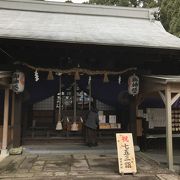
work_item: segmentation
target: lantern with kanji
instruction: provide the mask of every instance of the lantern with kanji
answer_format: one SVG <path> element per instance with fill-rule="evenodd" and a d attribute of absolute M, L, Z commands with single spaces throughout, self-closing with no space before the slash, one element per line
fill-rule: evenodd
<path fill-rule="evenodd" d="M 128 90 L 129 94 L 133 95 L 134 96 L 138 94 L 139 92 L 139 77 L 134 74 L 128 78 Z"/>
<path fill-rule="evenodd" d="M 25 76 L 23 72 L 14 72 L 12 78 L 12 90 L 16 93 L 20 93 L 24 91 L 25 81 Z"/>

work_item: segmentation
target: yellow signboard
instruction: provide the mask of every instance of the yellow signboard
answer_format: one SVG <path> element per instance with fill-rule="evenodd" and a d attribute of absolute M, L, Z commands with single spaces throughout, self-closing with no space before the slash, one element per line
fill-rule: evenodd
<path fill-rule="evenodd" d="M 116 135 L 117 149 L 118 155 L 119 173 L 123 174 L 126 173 L 133 173 L 133 174 L 137 172 L 135 156 L 133 142 L 132 133 L 117 133 Z"/>

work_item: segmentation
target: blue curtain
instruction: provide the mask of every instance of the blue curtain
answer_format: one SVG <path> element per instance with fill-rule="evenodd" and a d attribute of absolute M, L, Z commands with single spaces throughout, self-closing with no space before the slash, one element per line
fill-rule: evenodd
<path fill-rule="evenodd" d="M 120 85 L 119 86 L 118 81 L 112 80 L 111 79 L 109 83 L 104 83 L 103 81 L 103 77 L 97 77 L 92 77 L 91 87 L 92 91 L 92 97 L 99 100 L 104 103 L 113 106 L 117 106 L 118 104 L 118 96 L 121 91 L 125 91 L 127 90 L 127 86 L 124 82 Z M 28 91 L 30 96 L 27 102 L 25 103 L 30 103 L 32 104 L 43 100 L 56 94 L 59 90 L 59 80 L 57 76 L 54 80 L 41 80 L 37 82 L 32 82 L 28 84 L 27 82 L 26 87 Z M 80 89 L 88 93 L 89 93 L 89 91 L 87 87 L 88 85 L 88 77 L 83 75 L 77 83 Z M 62 89 L 65 89 L 71 86 L 74 81 L 73 77 L 69 76 L 63 76 L 62 79 Z"/>
<path fill-rule="evenodd" d="M 118 109 L 123 107 L 120 102 L 120 94 L 126 92 L 127 92 L 127 82 L 122 82 L 119 86 L 118 81 L 118 77 L 110 78 L 110 80 L 108 83 L 104 83 L 103 80 L 103 76 L 92 76 L 91 86 L 92 92 L 92 97 L 104 103 L 114 107 L 119 108 Z M 43 100 L 56 94 L 59 90 L 59 77 L 55 76 L 55 80 L 47 80 L 43 79 L 36 82 L 31 79 L 31 81 L 26 80 L 26 89 L 28 90 L 29 94 L 29 99 L 24 103 L 32 104 Z M 158 98 L 146 98 L 144 102 L 140 105 L 140 108 L 147 108 L 145 107 L 154 108 L 163 108 L 164 104 L 160 97 Z M 80 89 L 87 93 L 89 93 L 88 86 L 88 81 L 89 77 L 87 76 L 81 76 L 80 80 L 77 83 Z M 74 76 L 62 76 L 62 90 L 63 90 L 71 86 L 74 82 Z M 177 108 L 180 107 L 180 101 L 179 99 L 174 103 L 173 108 Z"/>

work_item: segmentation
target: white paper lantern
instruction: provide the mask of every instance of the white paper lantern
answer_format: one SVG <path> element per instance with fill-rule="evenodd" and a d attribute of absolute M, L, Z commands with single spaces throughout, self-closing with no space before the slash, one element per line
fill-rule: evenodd
<path fill-rule="evenodd" d="M 139 92 L 139 77 L 134 74 L 133 75 L 129 77 L 128 82 L 128 90 L 129 94 L 133 95 L 133 96 L 138 94 Z"/>
<path fill-rule="evenodd" d="M 16 93 L 20 93 L 24 91 L 25 81 L 25 76 L 23 72 L 14 72 L 12 78 L 12 90 Z"/>

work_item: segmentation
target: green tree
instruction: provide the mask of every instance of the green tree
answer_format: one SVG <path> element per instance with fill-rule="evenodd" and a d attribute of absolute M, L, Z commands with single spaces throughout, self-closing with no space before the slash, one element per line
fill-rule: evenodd
<path fill-rule="evenodd" d="M 111 5 L 120 6 L 138 7 L 151 8 L 158 7 L 160 8 L 160 12 L 157 14 L 155 14 L 155 18 L 159 20 L 160 19 L 165 29 L 169 32 L 179 37 L 180 37 L 180 0 L 89 0 L 89 4 Z"/>
<path fill-rule="evenodd" d="M 142 7 L 147 8 L 149 8 L 160 7 L 162 0 L 141 0 Z"/>
<path fill-rule="evenodd" d="M 66 0 L 65 3 L 74 3 L 70 0 Z"/>
<path fill-rule="evenodd" d="M 163 0 L 162 4 L 161 5 L 160 14 L 160 18 L 163 25 L 166 30 L 175 35 L 179 37 L 180 37 L 180 1 L 178 0 Z"/>
<path fill-rule="evenodd" d="M 129 0 L 89 0 L 90 5 L 91 4 L 104 5 L 109 5 L 124 6 L 129 6 Z"/>
<path fill-rule="evenodd" d="M 138 7 L 150 7 L 148 8 L 154 7 L 158 7 L 160 3 L 161 0 L 89 0 L 89 3 L 92 4 L 110 5 L 123 6 Z"/>

